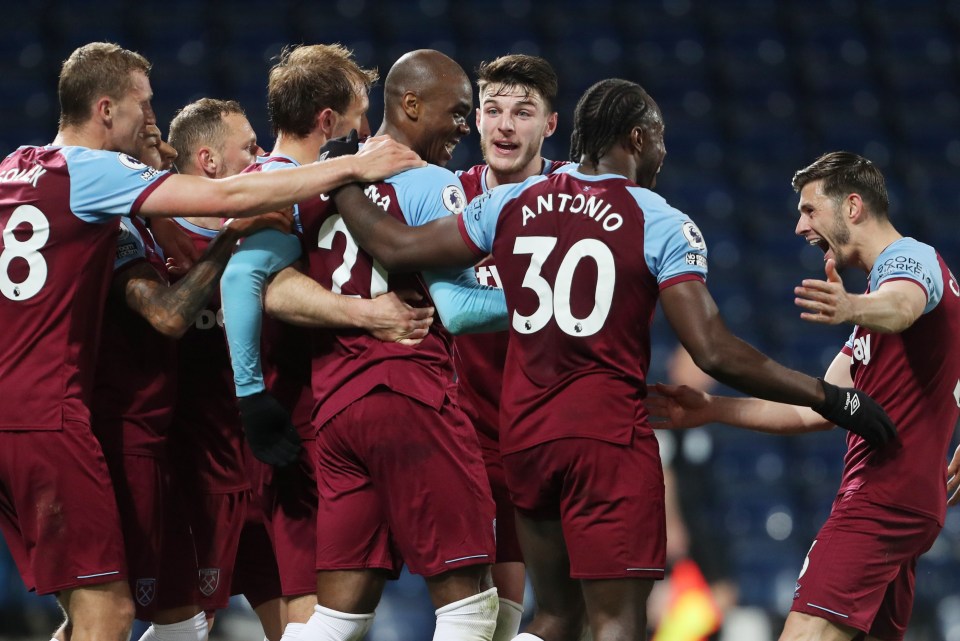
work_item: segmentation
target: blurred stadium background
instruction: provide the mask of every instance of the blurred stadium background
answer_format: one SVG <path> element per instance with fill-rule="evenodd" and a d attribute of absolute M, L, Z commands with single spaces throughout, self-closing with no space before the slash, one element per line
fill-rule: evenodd
<path fill-rule="evenodd" d="M 286 43 L 342 42 L 353 49 L 361 63 L 385 73 L 401 53 L 418 48 L 436 48 L 458 60 L 471 74 L 479 62 L 510 52 L 538 54 L 551 61 L 560 75 L 560 128 L 543 146 L 547 158 L 566 158 L 574 103 L 585 88 L 603 77 L 623 77 L 644 84 L 664 112 L 668 155 L 657 190 L 700 224 L 710 248 L 710 286 L 731 329 L 786 364 L 811 373 L 823 372 L 849 331 L 802 324 L 793 303 L 792 287 L 804 277 L 822 275 L 822 254 L 793 236 L 797 200 L 789 185 L 793 172 L 827 150 L 846 149 L 871 157 L 887 174 L 893 221 L 902 232 L 935 245 L 956 272 L 960 265 L 960 0 L 712 0 L 590 0 L 345 0 L 197 1 L 41 0 L 3 5 L 0 29 L 0 152 L 7 154 L 21 144 L 45 144 L 55 136 L 58 107 L 55 89 L 60 63 L 78 44 L 107 39 L 145 54 L 153 63 L 154 105 L 164 132 L 178 107 L 203 95 L 240 100 L 266 149 L 273 143 L 264 105 L 266 77 L 271 61 Z M 740 605 L 764 616 L 774 637 L 790 605 L 795 579 L 810 541 L 827 514 L 839 480 L 845 443 L 840 432 L 778 439 L 716 426 L 685 436 L 675 456 L 691 528 L 707 553 L 726 558 L 730 577 L 740 585 Z M 908 641 L 960 640 L 960 511 L 952 511 L 941 538 L 918 566 L 916 609 Z M 57 617 L 54 601 L 25 593 L 5 549 L 0 544 L 0 639 L 47 639 Z M 420 581 L 406 577 L 391 589 L 371 638 L 380 641 L 430 639 L 433 616 Z M 257 639 L 240 602 L 213 635 L 222 638 Z M 665 380 L 664 361 L 675 345 L 669 329 L 657 323 L 652 380 Z M 480 161 L 476 131 L 459 146 L 450 169 L 465 168 Z M 382 115 L 382 91 L 374 89 L 369 118 L 375 130 Z M 861 288 L 863 276 L 846 274 L 848 288 Z M 765 632 L 744 641 L 764 641 Z"/>

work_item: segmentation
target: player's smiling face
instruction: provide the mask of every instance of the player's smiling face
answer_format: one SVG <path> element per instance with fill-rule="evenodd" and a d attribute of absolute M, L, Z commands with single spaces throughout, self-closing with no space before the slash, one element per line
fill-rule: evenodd
<path fill-rule="evenodd" d="M 434 89 L 434 94 L 422 100 L 421 127 L 421 142 L 416 150 L 425 161 L 444 167 L 452 157 L 454 151 L 461 138 L 471 133 L 466 117 L 473 111 L 472 89 L 465 75 L 462 80 L 457 80 L 455 85 Z"/>
<path fill-rule="evenodd" d="M 824 193 L 822 179 L 805 184 L 800 191 L 799 218 L 795 231 L 797 235 L 801 236 L 810 244 L 819 247 L 824 253 L 824 261 L 833 257 L 838 267 L 843 267 L 847 261 L 846 249 L 850 239 L 850 233 L 842 212 L 842 204 Z"/>
<path fill-rule="evenodd" d="M 477 112 L 477 127 L 481 137 L 481 148 L 485 162 L 496 174 L 513 179 L 519 178 L 523 179 L 541 172 L 541 150 L 544 138 L 551 135 L 556 130 L 557 112 L 551 112 L 538 92 L 522 86 L 506 86 L 498 84 L 486 85 L 480 98 L 481 104 Z"/>

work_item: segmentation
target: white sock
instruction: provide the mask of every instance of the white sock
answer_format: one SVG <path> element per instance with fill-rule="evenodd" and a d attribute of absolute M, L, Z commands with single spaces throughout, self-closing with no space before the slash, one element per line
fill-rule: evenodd
<path fill-rule="evenodd" d="M 305 625 L 306 624 L 290 622 L 291 623 L 287 623 L 282 634 L 280 641 L 298 641 L 301 637 L 301 632 Z"/>
<path fill-rule="evenodd" d="M 360 641 L 372 625 L 375 613 L 361 614 L 344 613 L 316 605 L 313 614 L 304 626 L 298 638 L 302 641 Z"/>
<path fill-rule="evenodd" d="M 544 641 L 539 637 L 526 632 L 518 635 L 514 637 L 513 641 Z"/>
<path fill-rule="evenodd" d="M 139 641 L 206 641 L 208 632 L 206 614 L 202 611 L 191 618 L 174 624 L 152 624 L 141 637 Z"/>
<path fill-rule="evenodd" d="M 491 641 L 495 631 L 499 606 L 496 587 L 484 592 L 452 603 L 436 610 L 437 622 L 433 641 Z"/>
<path fill-rule="evenodd" d="M 524 610 L 522 605 L 507 599 L 499 598 L 499 608 L 493 641 L 511 641 L 517 636 L 522 617 Z"/>

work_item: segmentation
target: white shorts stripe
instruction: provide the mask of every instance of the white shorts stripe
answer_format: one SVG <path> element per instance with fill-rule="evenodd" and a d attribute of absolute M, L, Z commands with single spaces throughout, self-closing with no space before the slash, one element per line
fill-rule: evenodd
<path fill-rule="evenodd" d="M 665 569 L 663 568 L 626 568 L 626 571 L 665 571 Z"/>
<path fill-rule="evenodd" d="M 849 615 L 844 614 L 831 610 L 827 608 L 810 603 L 807 603 L 807 606 L 828 612 L 835 615 L 845 618 L 849 618 Z"/>
<path fill-rule="evenodd" d="M 80 579 L 84 579 L 93 578 L 112 575 L 119 574 L 119 571 L 110 571 L 112 572 L 107 572 L 95 574 L 78 576 L 75 578 Z"/>
<path fill-rule="evenodd" d="M 486 558 L 490 556 L 486 554 L 477 554 L 479 555 L 466 556 L 448 560 L 443 563 L 448 564 L 470 559 L 481 558 Z"/>

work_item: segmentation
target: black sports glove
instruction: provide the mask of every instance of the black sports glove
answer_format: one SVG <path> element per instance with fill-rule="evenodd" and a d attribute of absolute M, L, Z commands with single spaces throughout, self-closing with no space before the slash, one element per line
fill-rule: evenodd
<path fill-rule="evenodd" d="M 343 137 L 329 139 L 321 148 L 319 153 L 318 160 L 322 161 L 345 155 L 353 155 L 357 153 L 359 149 L 359 139 L 357 129 L 352 129 L 348 135 Z"/>
<path fill-rule="evenodd" d="M 274 397 L 264 391 L 238 399 L 241 421 L 246 438 L 255 457 L 266 464 L 283 467 L 296 462 L 302 447 L 300 437 L 287 412 Z"/>
<path fill-rule="evenodd" d="M 826 419 L 841 427 L 861 436 L 872 448 L 879 448 L 897 436 L 897 428 L 881 406 L 868 395 L 854 388 L 840 388 L 819 378 L 825 394 L 825 399 L 822 405 L 812 408 Z"/>

